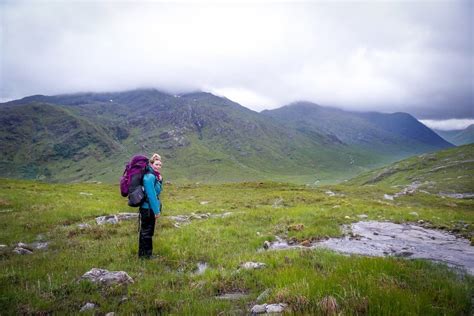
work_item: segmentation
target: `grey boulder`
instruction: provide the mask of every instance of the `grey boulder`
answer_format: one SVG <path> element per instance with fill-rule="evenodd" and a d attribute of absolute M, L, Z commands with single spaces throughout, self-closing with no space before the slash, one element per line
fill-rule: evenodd
<path fill-rule="evenodd" d="M 282 313 L 285 309 L 287 305 L 283 303 L 280 303 L 276 304 L 268 304 L 266 307 L 266 313 Z"/>
<path fill-rule="evenodd" d="M 262 304 L 264 305 L 254 305 L 251 310 L 251 313 L 254 314 L 261 314 L 266 313 L 266 308 L 267 304 Z"/>
<path fill-rule="evenodd" d="M 111 224 L 117 224 L 119 221 L 118 217 L 115 215 L 109 215 L 105 216 L 101 216 L 96 218 L 96 222 L 98 225 Z"/>
<path fill-rule="evenodd" d="M 275 304 L 270 304 L 254 305 L 251 309 L 251 314 L 266 314 L 279 313 L 283 313 L 288 305 L 284 303 L 279 303 Z"/>
<path fill-rule="evenodd" d="M 246 262 L 241 265 L 241 268 L 248 270 L 256 269 L 260 269 L 266 267 L 266 265 L 265 263 L 255 262 Z"/>
<path fill-rule="evenodd" d="M 89 303 L 87 303 L 83 306 L 82 307 L 80 310 L 80 312 L 83 312 L 91 310 L 97 307 L 96 304 L 88 302 Z"/>
<path fill-rule="evenodd" d="M 92 282 L 104 285 L 121 284 L 127 284 L 134 283 L 133 279 L 124 271 L 109 271 L 104 269 L 94 268 L 84 274 L 81 278 L 82 279 L 88 280 Z"/>

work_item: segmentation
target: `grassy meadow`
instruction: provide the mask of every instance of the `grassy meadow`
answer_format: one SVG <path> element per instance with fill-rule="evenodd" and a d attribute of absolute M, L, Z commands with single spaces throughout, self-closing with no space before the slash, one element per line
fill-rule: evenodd
<path fill-rule="evenodd" d="M 327 296 L 335 297 L 338 305 L 337 315 L 470 315 L 473 309 L 474 277 L 456 272 L 444 265 L 427 261 L 342 255 L 332 251 L 307 249 L 276 251 L 260 251 L 265 240 L 274 241 L 276 236 L 284 236 L 300 242 L 342 235 L 340 225 L 358 221 L 357 215 L 366 214 L 369 220 L 390 220 L 394 222 L 415 222 L 421 219 L 432 227 L 455 231 L 470 239 L 474 231 L 474 200 L 460 200 L 422 193 L 402 196 L 392 201 L 383 199 L 383 195 L 396 193 L 401 189 L 384 184 L 360 185 L 307 186 L 269 182 L 253 182 L 215 185 L 193 184 L 184 185 L 166 184 L 162 196 L 165 211 L 158 220 L 154 240 L 155 259 L 142 261 L 137 258 L 137 220 L 99 226 L 94 223 L 97 216 L 137 211 L 126 205 L 126 200 L 120 197 L 118 186 L 98 183 L 66 184 L 48 184 L 35 181 L 0 179 L 0 244 L 8 245 L 0 250 L 0 314 L 76 314 L 86 302 L 94 302 L 99 307 L 86 313 L 99 315 L 114 312 L 118 315 L 141 314 L 206 315 L 245 315 L 256 302 L 259 295 L 267 289 L 267 294 L 259 303 L 287 303 L 289 314 L 326 314 L 320 300 Z M 82 275 L 93 267 L 126 272 L 135 280 L 131 285 L 106 287 L 79 280 Z M 17 242 L 30 243 L 38 239 L 50 242 L 48 250 L 36 250 L 30 255 L 13 254 L 12 249 Z M 230 216 L 193 220 L 177 229 L 169 216 L 206 213 L 221 214 L 232 211 Z M 238 269 L 246 261 L 263 262 L 268 266 L 257 270 Z M 221 300 L 215 296 L 236 292 L 246 294 L 244 298 L 235 301 Z M 196 273 L 198 263 L 208 263 L 208 269 L 202 274 Z M 79 229 L 79 223 L 90 223 L 90 228 Z M 420 215 L 416 218 L 410 213 L 415 211 Z M 328 189 L 337 194 L 330 197 Z M 459 223 L 469 223 L 460 228 Z"/>

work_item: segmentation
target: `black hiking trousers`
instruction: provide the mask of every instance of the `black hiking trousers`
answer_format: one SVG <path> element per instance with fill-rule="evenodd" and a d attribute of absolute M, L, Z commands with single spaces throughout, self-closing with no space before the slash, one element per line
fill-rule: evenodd
<path fill-rule="evenodd" d="M 154 234 L 155 226 L 155 215 L 152 209 L 145 209 L 140 207 L 139 211 L 140 215 L 140 220 L 139 243 L 139 247 L 138 256 L 141 258 L 151 258 L 152 254 L 153 247 L 152 238 Z"/>

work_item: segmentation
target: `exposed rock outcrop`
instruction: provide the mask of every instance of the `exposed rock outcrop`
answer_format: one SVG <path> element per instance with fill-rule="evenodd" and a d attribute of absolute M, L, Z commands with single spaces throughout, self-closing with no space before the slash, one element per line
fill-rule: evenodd
<path fill-rule="evenodd" d="M 88 280 L 92 282 L 104 285 L 121 284 L 129 284 L 134 283 L 133 279 L 124 271 L 109 271 L 104 269 L 94 268 L 84 274 L 81 278 L 81 280 Z"/>

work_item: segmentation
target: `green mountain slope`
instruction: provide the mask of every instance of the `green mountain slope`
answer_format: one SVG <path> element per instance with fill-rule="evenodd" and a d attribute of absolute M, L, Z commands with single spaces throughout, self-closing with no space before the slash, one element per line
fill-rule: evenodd
<path fill-rule="evenodd" d="M 424 154 L 397 162 L 385 167 L 367 172 L 346 182 L 351 185 L 365 185 L 378 184 L 390 186 L 397 185 L 407 185 L 417 182 L 421 185 L 420 188 L 430 193 L 436 194 L 440 192 L 451 193 L 474 193 L 474 144 L 471 144 L 432 153 Z"/>
<path fill-rule="evenodd" d="M 117 182 L 126 163 L 133 154 L 159 152 L 164 158 L 164 173 L 170 181 L 215 182 L 253 180 L 273 180 L 305 183 L 324 182 L 346 179 L 368 169 L 410 154 L 434 150 L 451 145 L 442 140 L 438 143 L 429 137 L 430 130 L 411 128 L 411 116 L 402 113 L 391 116 L 375 113 L 355 114 L 339 110 L 326 113 L 327 126 L 339 126 L 339 130 L 314 128 L 314 115 L 303 115 L 303 119 L 298 119 L 299 112 L 286 113 L 287 120 L 255 112 L 225 98 L 202 92 L 172 95 L 152 89 L 111 93 L 88 93 L 52 96 L 32 96 L 0 105 L 3 116 L 2 120 L 1 157 L 0 171 L 9 177 L 44 178 L 57 181 L 90 180 Z M 31 164 L 29 156 L 34 156 L 35 172 L 26 171 Z M 399 121 L 404 123 L 409 129 L 398 128 Z"/>
<path fill-rule="evenodd" d="M 99 126 L 92 124 L 66 108 L 42 103 L 33 103 L 23 106 L 0 106 L 0 143 L 1 147 L 0 156 L 0 168 L 4 177 L 37 178 L 51 180 L 58 178 L 70 180 L 83 176 L 88 165 L 96 165 L 121 148 L 120 144 L 108 135 L 106 131 Z"/>
<path fill-rule="evenodd" d="M 360 148 L 386 157 L 388 161 L 392 161 L 420 153 L 452 147 L 452 145 L 444 140 L 409 114 L 405 113 L 399 113 L 387 114 L 372 112 L 367 113 L 346 111 L 328 107 L 324 107 L 308 102 L 298 102 L 278 109 L 262 111 L 262 114 L 276 119 L 306 133 L 320 133 L 339 140 L 343 143 L 356 146 Z"/>
<path fill-rule="evenodd" d="M 459 146 L 459 145 L 463 145 L 470 144 L 474 143 L 474 124 L 472 124 L 466 128 L 462 130 L 444 131 L 439 130 L 435 130 L 435 132 L 443 138 L 452 143 Z"/>
<path fill-rule="evenodd" d="M 170 180 L 201 181 L 234 181 L 268 179 L 273 179 L 303 182 L 336 178 L 358 173 L 366 168 L 366 163 L 376 163 L 375 159 L 370 159 L 357 149 L 346 146 L 331 138 L 317 133 L 309 135 L 296 130 L 283 127 L 277 121 L 261 115 L 227 99 L 200 92 L 175 96 L 162 93 L 156 90 L 139 90 L 128 92 L 112 94 L 85 94 L 47 97 L 43 96 L 33 96 L 4 105 L 4 111 L 14 113 L 27 111 L 24 107 L 30 107 L 32 102 L 44 102 L 55 103 L 74 115 L 83 119 L 106 135 L 107 142 L 118 145 L 103 153 L 106 161 L 98 161 L 88 167 L 86 174 L 76 174 L 72 171 L 67 175 L 50 175 L 51 179 L 74 178 L 81 180 L 97 179 L 108 181 L 117 181 L 125 163 L 133 154 L 159 152 L 165 158 L 164 172 Z M 358 165 L 351 163 L 351 159 L 358 156 L 365 163 Z M 50 110 L 46 109 L 39 115 L 47 117 Z M 72 165 L 82 161 L 70 161 Z M 64 161 L 72 159 L 63 156 Z"/>

